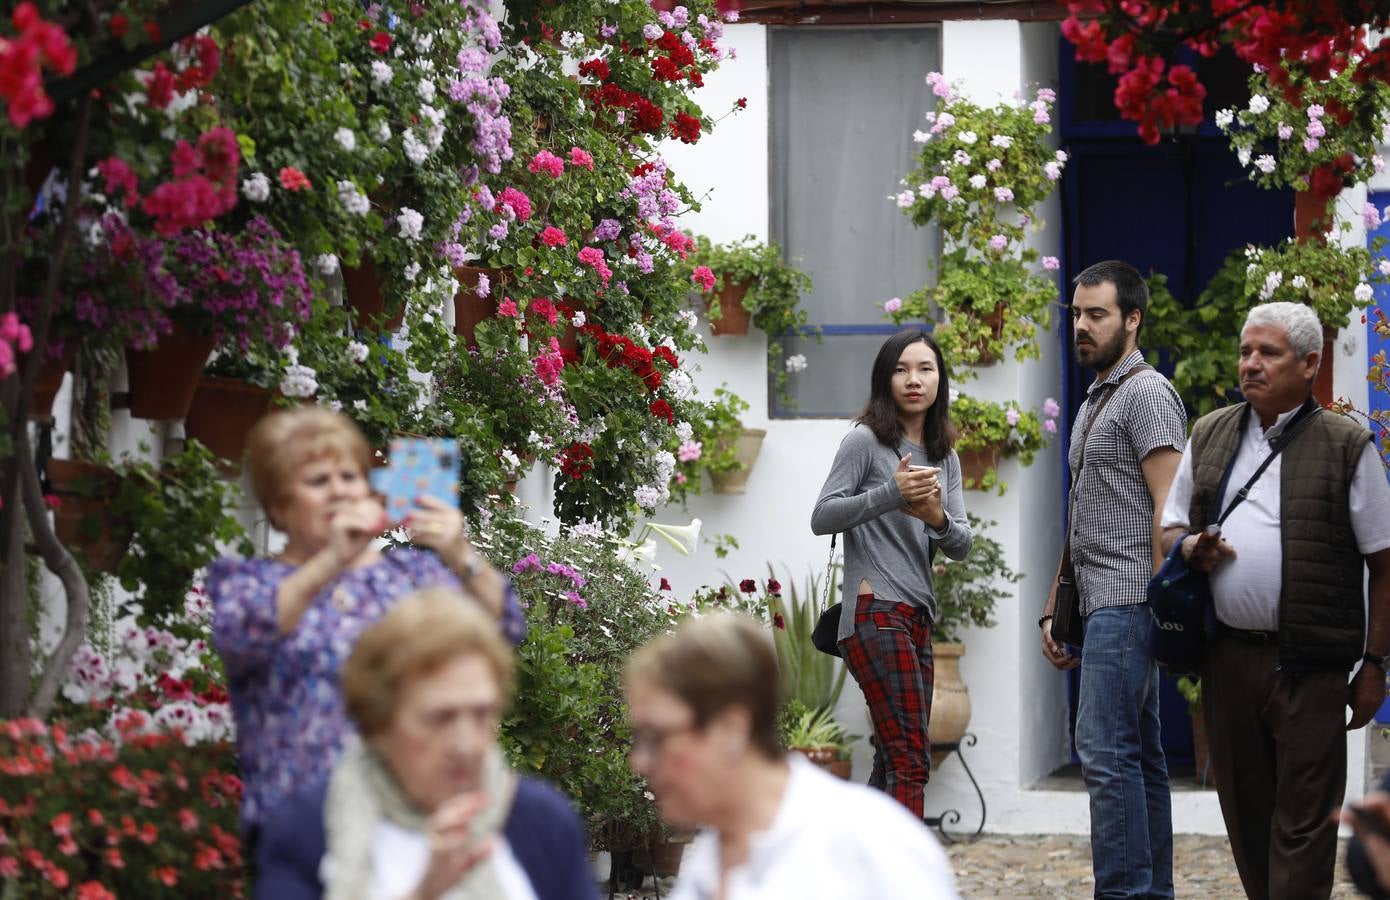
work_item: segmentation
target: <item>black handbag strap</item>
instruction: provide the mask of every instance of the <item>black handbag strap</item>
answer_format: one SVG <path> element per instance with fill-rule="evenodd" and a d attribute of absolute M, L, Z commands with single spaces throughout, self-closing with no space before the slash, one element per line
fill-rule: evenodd
<path fill-rule="evenodd" d="M 1070 545 L 1071 528 L 1075 502 L 1076 488 L 1080 483 L 1080 475 L 1084 466 L 1085 452 L 1089 434 L 1105 406 L 1122 384 L 1132 377 L 1146 371 L 1152 371 L 1153 367 L 1142 361 L 1112 384 L 1103 385 L 1100 389 L 1103 393 L 1094 410 L 1089 412 L 1082 436 L 1081 449 L 1072 489 L 1069 494 L 1068 515 L 1062 558 L 1062 572 L 1069 577 L 1068 571 L 1072 568 Z"/>
<path fill-rule="evenodd" d="M 1241 488 L 1214 524 L 1220 527 L 1240 503 L 1244 501 L 1255 484 L 1277 457 L 1321 410 L 1320 405 L 1310 396 L 1281 433 L 1271 441 L 1271 451 Z M 1252 407 L 1247 403 L 1241 415 L 1235 451 L 1229 461 L 1217 494 L 1218 504 L 1223 499 L 1249 419 Z"/>

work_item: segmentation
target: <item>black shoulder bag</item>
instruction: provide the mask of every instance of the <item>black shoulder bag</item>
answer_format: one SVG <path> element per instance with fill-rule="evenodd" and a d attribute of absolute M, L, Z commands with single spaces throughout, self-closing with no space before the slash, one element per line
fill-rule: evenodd
<path fill-rule="evenodd" d="M 1151 653 L 1155 661 L 1173 674 L 1197 674 L 1204 656 L 1208 628 L 1214 613 L 1208 573 L 1190 567 L 1182 552 L 1182 539 L 1173 545 L 1160 568 L 1150 580 L 1146 593 L 1154 624 Z M 1270 453 L 1236 494 L 1213 524 L 1218 529 L 1244 499 L 1269 466 L 1321 409 L 1311 398 L 1272 443 Z M 1223 499 L 1251 410 L 1247 405 L 1240 418 L 1236 448 L 1224 471 L 1215 500 L 1218 505 Z"/>
<path fill-rule="evenodd" d="M 1086 444 L 1091 429 L 1098 419 L 1104 407 L 1125 381 L 1141 372 L 1153 370 L 1151 366 L 1141 362 L 1106 389 L 1088 418 L 1083 433 L 1077 469 L 1069 499 L 1068 517 L 1060 567 L 1057 578 L 1054 607 L 1050 624 L 1050 635 L 1054 641 L 1062 642 L 1080 648 L 1084 639 L 1084 627 L 1079 594 L 1076 588 L 1074 568 L 1071 555 L 1070 533 L 1074 510 L 1076 489 L 1080 484 L 1080 475 L 1084 465 Z"/>

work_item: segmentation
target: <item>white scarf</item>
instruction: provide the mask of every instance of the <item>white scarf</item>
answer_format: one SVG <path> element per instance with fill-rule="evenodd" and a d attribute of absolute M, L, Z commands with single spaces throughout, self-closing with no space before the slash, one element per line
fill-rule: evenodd
<path fill-rule="evenodd" d="M 335 769 L 329 783 L 325 805 L 326 852 L 319 869 L 325 900 L 371 900 L 372 870 L 372 847 L 377 826 L 383 819 L 421 833 L 426 832 L 428 817 L 413 806 L 379 756 L 360 741 L 347 749 Z M 516 789 L 516 777 L 506 766 L 499 750 L 493 747 L 485 761 L 480 789 L 488 796 L 487 804 L 470 823 L 470 836 L 477 842 L 502 831 L 509 814 Z M 492 900 L 506 895 L 490 856 L 473 867 L 464 879 L 448 890 L 440 900 Z"/>

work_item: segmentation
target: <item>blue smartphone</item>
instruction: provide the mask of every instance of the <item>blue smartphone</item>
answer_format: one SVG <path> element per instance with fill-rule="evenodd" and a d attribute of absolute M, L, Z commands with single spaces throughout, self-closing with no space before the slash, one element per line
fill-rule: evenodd
<path fill-rule="evenodd" d="M 391 521 L 400 522 L 417 504 L 417 498 L 424 495 L 433 496 L 449 503 L 457 505 L 460 454 L 458 440 L 450 438 L 396 438 L 391 442 L 388 466 L 371 471 L 371 486 L 382 495 Z"/>

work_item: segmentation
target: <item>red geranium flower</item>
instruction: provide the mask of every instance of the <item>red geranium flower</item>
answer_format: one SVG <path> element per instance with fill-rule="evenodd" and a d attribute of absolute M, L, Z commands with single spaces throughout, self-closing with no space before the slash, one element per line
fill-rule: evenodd
<path fill-rule="evenodd" d="M 279 181 L 283 188 L 290 191 L 295 191 L 312 188 L 312 183 L 303 172 L 293 167 L 282 167 L 279 172 Z"/>
<path fill-rule="evenodd" d="M 686 113 L 677 113 L 670 127 L 671 136 L 685 143 L 694 144 L 698 142 L 700 135 L 701 124 L 699 119 Z"/>
<path fill-rule="evenodd" d="M 369 41 L 370 48 L 379 53 L 384 54 L 391 48 L 393 40 L 390 34 L 384 31 L 378 31 Z"/>
<path fill-rule="evenodd" d="M 674 413 L 669 404 L 664 399 L 659 399 L 650 404 L 650 411 L 654 416 L 665 420 L 670 424 L 674 424 Z"/>
<path fill-rule="evenodd" d="M 756 582 L 751 578 L 749 579 L 744 579 L 740 582 L 739 589 L 742 592 L 749 594 L 755 593 L 757 589 Z"/>

